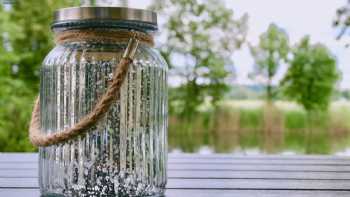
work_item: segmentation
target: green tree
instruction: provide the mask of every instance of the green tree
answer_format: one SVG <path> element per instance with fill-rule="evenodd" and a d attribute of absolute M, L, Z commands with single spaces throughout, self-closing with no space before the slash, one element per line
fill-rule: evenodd
<path fill-rule="evenodd" d="M 0 28 L 1 32 L 0 39 L 0 151 L 30 151 L 34 149 L 30 144 L 27 135 L 28 125 L 34 99 L 38 93 L 39 79 L 39 71 L 42 60 L 53 46 L 53 39 L 50 27 L 54 10 L 61 7 L 78 5 L 80 3 L 76 0 L 63 0 L 59 1 L 51 0 L 28 0 L 24 1 L 8 1 L 12 4 L 6 3 L 0 4 Z"/>
<path fill-rule="evenodd" d="M 170 113 L 175 112 L 188 119 L 194 116 L 198 109 L 198 106 L 208 99 L 215 105 L 223 96 L 228 89 L 226 81 L 233 72 L 227 66 L 233 64 L 231 58 L 233 52 L 240 47 L 246 36 L 247 30 L 247 14 L 235 20 L 234 15 L 232 10 L 225 7 L 222 1 L 214 0 L 210 0 L 202 2 L 197 0 L 173 0 L 163 1 L 155 0 L 153 7 L 161 14 L 161 18 L 165 20 L 162 30 L 162 36 L 159 40 L 163 41 L 160 47 L 162 53 L 170 67 L 170 75 L 176 75 L 181 83 L 170 95 Z"/>
<path fill-rule="evenodd" d="M 336 59 L 327 48 L 326 46 L 319 44 L 310 44 L 309 37 L 304 37 L 300 42 L 293 50 L 293 58 L 290 63 L 290 66 L 284 78 L 281 83 L 284 89 L 286 95 L 300 104 L 309 112 L 314 111 L 325 111 L 327 110 L 337 81 L 339 77 L 336 65 Z"/>
<path fill-rule="evenodd" d="M 250 46 L 250 51 L 254 59 L 255 63 L 255 71 L 250 75 L 254 78 L 261 78 L 265 82 L 266 92 L 266 100 L 271 101 L 274 96 L 274 92 L 272 86 L 272 81 L 279 68 L 282 63 L 287 61 L 287 57 L 289 52 L 289 41 L 287 33 L 276 25 L 274 24 L 270 24 L 266 32 L 261 35 L 257 46 Z"/>
<path fill-rule="evenodd" d="M 301 40 L 293 50 L 293 57 L 290 63 L 290 66 L 284 78 L 281 83 L 284 89 L 284 92 L 287 96 L 303 106 L 307 112 L 307 117 L 308 129 L 306 133 L 306 153 L 321 153 L 319 149 L 319 145 L 312 143 L 316 140 L 321 141 L 325 139 L 328 133 L 325 129 L 327 126 L 327 112 L 337 80 L 338 80 L 339 76 L 336 65 L 336 59 L 327 48 L 327 47 L 321 44 L 310 44 L 309 36 L 301 39 Z M 325 137 L 318 139 L 316 137 L 321 135 Z M 326 148 L 323 150 L 327 150 L 330 148 Z"/>
<path fill-rule="evenodd" d="M 15 62 L 9 62 L 8 67 L 18 66 L 18 70 L 15 77 L 23 80 L 28 83 L 28 87 L 37 90 L 38 84 L 40 66 L 43 59 L 53 46 L 53 34 L 50 29 L 53 14 L 56 9 L 70 5 L 70 6 L 79 4 L 78 0 L 66 0 L 62 1 L 48 0 L 29 0 L 27 1 L 14 1 L 9 12 L 10 16 L 10 22 L 17 27 L 16 32 L 9 32 L 9 45 L 12 49 L 12 53 L 18 58 Z M 14 30 L 4 28 L 5 32 Z"/>

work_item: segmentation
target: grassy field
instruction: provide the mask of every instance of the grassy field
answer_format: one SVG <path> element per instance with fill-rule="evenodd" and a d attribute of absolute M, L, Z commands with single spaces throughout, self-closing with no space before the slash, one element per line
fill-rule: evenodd
<path fill-rule="evenodd" d="M 175 117 L 170 117 L 169 122 L 169 145 L 171 150 L 178 149 L 185 152 L 195 152 L 204 146 L 208 146 L 216 152 L 229 152 L 240 151 L 242 152 L 253 149 L 257 149 L 265 153 L 279 153 L 289 151 L 300 154 L 332 154 L 344 150 L 350 146 L 350 102 L 342 101 L 333 102 L 328 113 L 314 115 L 309 122 L 307 119 L 307 114 L 301 107 L 294 103 L 282 101 L 278 101 L 271 105 L 267 105 L 262 101 L 243 101 L 226 101 L 220 104 L 219 109 L 215 110 L 208 108 L 204 110 L 193 120 L 189 122 Z"/>

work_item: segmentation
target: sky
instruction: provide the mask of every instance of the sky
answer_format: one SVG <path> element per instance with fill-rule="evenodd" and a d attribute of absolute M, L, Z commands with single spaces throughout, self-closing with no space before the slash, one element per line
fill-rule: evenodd
<path fill-rule="evenodd" d="M 260 34 L 266 31 L 270 23 L 274 23 L 285 30 L 289 34 L 290 43 L 293 45 L 301 39 L 305 35 L 309 35 L 313 43 L 321 42 L 327 46 L 337 58 L 338 68 L 342 73 L 342 78 L 339 82 L 338 87 L 342 89 L 350 89 L 350 48 L 345 48 L 346 40 L 345 38 L 340 41 L 336 40 L 337 31 L 332 27 L 332 23 L 335 17 L 336 9 L 346 4 L 347 0 L 225 0 L 227 7 L 233 10 L 237 18 L 245 13 L 249 14 L 249 29 L 247 39 L 251 44 L 257 44 Z M 253 84 L 257 82 L 248 79 L 248 74 L 252 71 L 254 63 L 248 49 L 245 45 L 241 50 L 233 54 L 233 58 L 237 75 L 236 83 L 241 84 Z M 129 7 L 146 9 L 151 0 L 129 0 Z M 275 85 L 280 80 L 287 68 L 283 64 L 274 81 Z"/>

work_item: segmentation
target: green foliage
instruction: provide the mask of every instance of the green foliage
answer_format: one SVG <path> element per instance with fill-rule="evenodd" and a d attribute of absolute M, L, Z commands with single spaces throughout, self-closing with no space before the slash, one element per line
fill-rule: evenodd
<path fill-rule="evenodd" d="M 18 55 L 14 53 L 12 48 L 10 44 L 13 39 L 13 35 L 20 34 L 20 28 L 10 20 L 10 12 L 6 11 L 6 9 L 1 3 L 0 6 L 0 29 L 2 33 L 2 36 L 0 36 L 0 67 L 0 72 L 1 76 L 10 76 L 12 71 L 11 67 L 11 63 L 13 62 L 17 62 L 19 60 Z"/>
<path fill-rule="evenodd" d="M 0 101 L 0 151 L 30 151 L 34 150 L 29 141 L 27 133 L 27 127 L 29 122 L 33 100 L 33 93 L 26 85 L 22 80 L 5 78 L 0 78 L 0 89 L 1 87 L 0 96 L 1 100 Z"/>
<path fill-rule="evenodd" d="M 170 107 L 178 112 L 183 117 L 191 118 L 198 111 L 198 106 L 208 98 L 214 106 L 223 96 L 228 90 L 226 82 L 232 71 L 229 71 L 226 66 L 232 65 L 231 55 L 233 51 L 240 47 L 245 38 L 247 31 L 247 15 L 235 20 L 232 10 L 225 7 L 222 1 L 210 0 L 203 2 L 196 0 L 170 0 L 162 2 L 155 1 L 154 7 L 166 21 L 162 30 L 163 35 L 165 35 L 164 41 L 160 48 L 162 53 L 171 69 L 171 73 L 181 78 L 182 84 L 178 89 L 176 94 L 170 95 Z"/>
<path fill-rule="evenodd" d="M 9 32 L 9 45 L 12 49 L 11 53 L 13 53 L 17 58 L 15 62 L 9 62 L 8 66 L 18 65 L 18 71 L 16 74 L 16 78 L 22 79 L 28 83 L 28 87 L 37 90 L 38 76 L 40 65 L 44 57 L 53 46 L 53 41 L 52 32 L 50 31 L 50 27 L 52 20 L 53 13 L 56 9 L 65 5 L 76 5 L 78 0 L 67 0 L 63 1 L 47 0 L 29 0 L 27 1 L 14 1 L 11 11 L 9 12 L 10 18 L 10 23 L 16 28 L 11 30 L 11 27 L 4 28 L 6 32 Z"/>
<path fill-rule="evenodd" d="M 283 62 L 287 61 L 287 57 L 289 52 L 289 45 L 288 36 L 286 32 L 285 32 L 275 24 L 270 24 L 267 31 L 260 36 L 260 40 L 258 46 L 250 46 L 250 51 L 255 61 L 255 70 L 252 74 L 253 77 L 263 77 L 266 82 L 266 100 L 272 100 L 274 94 L 272 88 L 272 80 L 277 72 L 279 67 Z"/>
<path fill-rule="evenodd" d="M 1 31 L 0 40 L 0 118 L 0 151 L 31 151 L 35 149 L 30 145 L 27 135 L 28 125 L 32 108 L 33 101 L 38 93 L 39 79 L 39 71 L 41 63 L 45 56 L 53 46 L 52 37 L 50 26 L 52 19 L 53 11 L 60 7 L 78 5 L 78 0 L 63 0 L 59 1 L 51 0 L 26 0 L 24 1 L 13 1 L 12 5 L 6 4 L 0 4 L 0 27 Z"/>
<path fill-rule="evenodd" d="M 281 83 L 284 89 L 284 93 L 290 98 L 302 105 L 307 111 L 322 111 L 327 110 L 339 75 L 336 66 L 336 62 L 335 58 L 325 46 L 318 44 L 311 45 L 308 37 L 304 37 L 300 42 L 293 50 L 293 58 L 290 63 L 290 66 L 284 78 Z"/>

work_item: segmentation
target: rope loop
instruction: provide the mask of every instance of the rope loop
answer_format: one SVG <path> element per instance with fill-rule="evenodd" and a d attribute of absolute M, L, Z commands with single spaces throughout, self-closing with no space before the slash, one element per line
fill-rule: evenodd
<path fill-rule="evenodd" d="M 99 42 L 103 41 L 114 42 L 120 42 L 125 40 L 129 40 L 127 47 L 124 52 L 124 54 L 113 72 L 113 76 L 111 82 L 104 93 L 97 102 L 92 111 L 85 115 L 84 117 L 71 127 L 64 130 L 47 134 L 41 131 L 40 124 L 40 100 L 38 96 L 35 102 L 29 129 L 29 137 L 32 145 L 44 147 L 61 143 L 63 143 L 80 135 L 84 134 L 104 116 L 111 106 L 119 97 L 121 87 L 128 73 L 129 66 L 132 62 L 140 41 L 153 46 L 153 40 L 152 36 L 142 33 L 133 31 L 113 32 L 98 32 L 93 30 L 85 31 L 69 31 L 61 33 L 56 36 L 56 43 L 62 43 L 71 41 L 94 40 Z"/>

